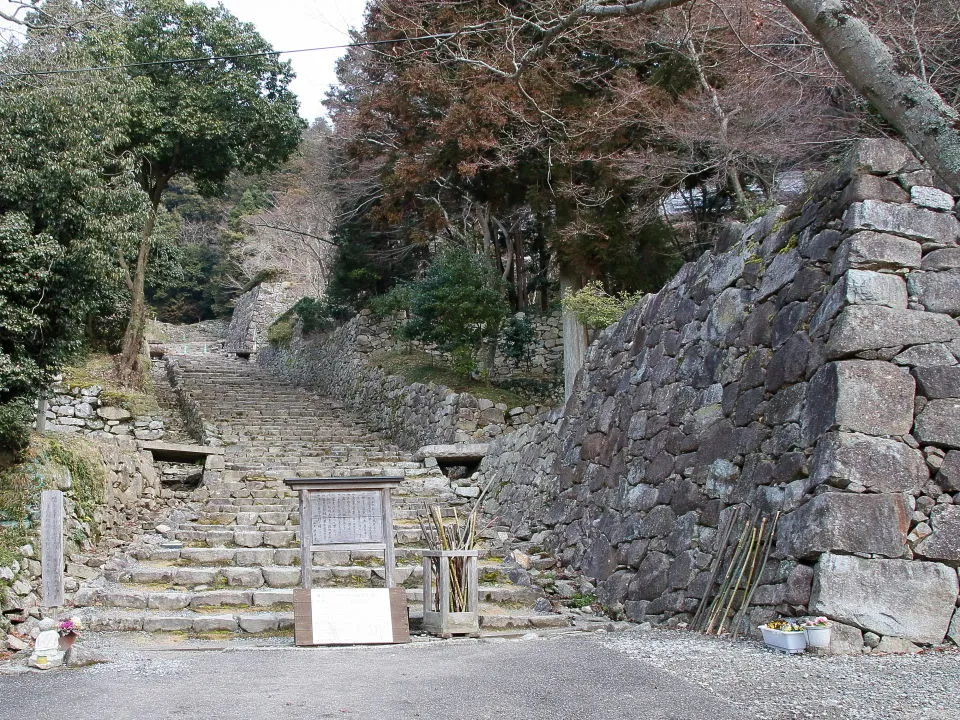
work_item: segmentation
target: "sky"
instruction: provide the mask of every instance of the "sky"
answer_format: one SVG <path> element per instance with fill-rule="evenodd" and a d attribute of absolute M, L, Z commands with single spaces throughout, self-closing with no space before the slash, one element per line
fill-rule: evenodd
<path fill-rule="evenodd" d="M 348 29 L 361 27 L 366 0 L 222 0 L 222 4 L 239 19 L 253 23 L 261 35 L 277 50 L 291 50 L 349 43 Z M 306 119 L 311 120 L 326 114 L 321 103 L 328 87 L 336 82 L 335 62 L 345 52 L 342 48 L 281 56 L 291 61 L 297 76 L 291 87 L 300 99 L 300 113 Z M 0 0 L 0 9 L 11 13 L 15 6 L 7 0 Z M 8 25 L 0 22 L 0 37 L 7 37 L 11 31 Z M 217 0 L 203 0 L 209 5 L 215 5 Z"/>
<path fill-rule="evenodd" d="M 366 0 L 222 0 L 222 4 L 239 19 L 253 23 L 261 35 L 277 50 L 289 50 L 349 43 L 348 29 L 361 27 Z M 282 57 L 291 61 L 297 76 L 291 87 L 300 99 L 302 116 L 309 120 L 326 114 L 321 104 L 327 88 L 336 82 L 335 62 L 346 51 L 338 49 L 288 55 Z M 207 4 L 215 4 L 214 0 L 207 0 Z"/>

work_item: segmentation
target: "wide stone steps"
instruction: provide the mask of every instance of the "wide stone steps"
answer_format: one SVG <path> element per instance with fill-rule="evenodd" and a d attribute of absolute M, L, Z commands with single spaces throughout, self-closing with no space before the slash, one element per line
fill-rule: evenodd
<path fill-rule="evenodd" d="M 143 529 L 144 535 L 108 565 L 103 575 L 86 580 L 72 598 L 85 623 L 91 630 L 138 630 L 191 633 L 274 633 L 291 631 L 293 589 L 301 585 L 298 497 L 282 480 L 294 477 L 396 476 L 405 478 L 392 494 L 396 566 L 392 580 L 406 591 L 414 628 L 422 614 L 422 553 L 427 543 L 418 520 L 428 504 L 450 509 L 466 502 L 436 466 L 430 469 L 350 416 L 338 402 L 275 380 L 254 365 L 209 354 L 200 358 L 179 355 L 183 387 L 202 413 L 204 422 L 215 427 L 224 445 L 224 467 L 216 482 L 208 482 L 196 502 Z M 495 556 L 505 553 L 500 540 L 480 548 L 479 589 L 481 627 L 491 630 L 524 630 L 569 625 L 567 616 L 534 613 L 533 606 L 544 597 L 540 588 L 510 583 L 516 567 Z M 311 553 L 312 587 L 385 587 L 383 553 L 370 551 L 328 551 Z"/>
<path fill-rule="evenodd" d="M 222 587 L 237 588 L 291 588 L 299 586 L 301 581 L 301 569 L 297 564 L 281 565 L 180 567 L 155 567 L 143 566 L 122 572 L 119 576 L 119 583 L 129 586 L 165 586 L 169 589 Z M 381 563 L 379 566 L 312 566 L 313 587 L 385 587 L 385 570 Z M 489 600 L 502 601 L 536 600 L 536 595 L 530 595 L 523 587 L 509 585 L 491 587 Z M 410 588 L 422 584 L 422 565 L 401 565 L 395 567 L 394 578 L 395 584 Z M 480 577 L 488 583 L 509 583 L 509 577 L 495 565 L 485 565 L 480 568 Z"/>
<path fill-rule="evenodd" d="M 300 548 L 185 547 L 180 549 L 171 549 L 154 546 L 142 546 L 132 552 L 131 556 L 144 563 L 164 563 L 181 566 L 272 566 L 300 566 Z M 312 562 L 314 567 L 334 566 L 349 566 L 382 567 L 382 552 L 369 550 L 354 550 L 350 551 L 312 551 Z M 394 548 L 397 564 L 419 565 L 424 547 Z M 479 548 L 481 578 L 489 571 L 501 571 L 498 566 L 482 561 L 492 556 L 488 548 Z"/>
<path fill-rule="evenodd" d="M 209 526 L 189 524 L 184 528 L 175 530 L 171 533 L 175 539 L 186 544 L 196 544 L 211 547 L 237 547 L 250 548 L 267 547 L 278 548 L 299 546 L 299 529 L 293 527 L 260 523 L 255 525 L 224 526 L 213 529 Z M 423 531 L 418 527 L 395 529 L 395 542 L 397 546 L 407 546 L 424 543 Z"/>
<path fill-rule="evenodd" d="M 294 619 L 292 611 L 265 609 L 259 612 L 231 612 L 219 607 L 214 613 L 191 610 L 155 612 L 140 610 L 109 609 L 97 612 L 78 611 L 84 627 L 92 631 L 159 632 L 183 633 L 201 635 L 209 633 L 242 633 L 275 635 L 279 632 L 292 633 Z M 481 605 L 479 609 L 480 628 L 486 632 L 509 631 L 524 632 L 534 630 L 569 627 L 571 623 L 569 617 L 561 615 L 524 613 L 517 611 L 505 611 L 499 607 Z M 411 606 L 411 629 L 418 629 L 423 612 Z"/>
<path fill-rule="evenodd" d="M 188 587 L 181 589 L 160 588 L 147 584 L 123 584 L 104 588 L 84 588 L 78 591 L 74 604 L 78 608 L 105 608 L 143 610 L 164 610 L 238 608 L 254 610 L 260 608 L 292 605 L 294 586 L 283 588 L 220 587 L 216 588 Z M 478 590 L 479 601 L 488 605 L 495 604 L 503 606 L 502 610 L 517 610 L 532 606 L 539 595 L 533 588 L 517 586 L 479 585 Z M 423 599 L 422 587 L 414 586 L 404 588 L 408 603 L 422 605 Z M 335 580 L 327 584 L 314 587 L 344 587 Z M 374 587 L 368 584 L 361 587 Z"/>

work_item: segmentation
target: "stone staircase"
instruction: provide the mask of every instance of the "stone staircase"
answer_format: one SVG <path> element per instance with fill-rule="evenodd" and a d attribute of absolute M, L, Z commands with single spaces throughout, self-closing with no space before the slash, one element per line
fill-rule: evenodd
<path fill-rule="evenodd" d="M 253 364 L 218 355 L 177 356 L 185 387 L 225 446 L 222 469 L 215 480 L 207 471 L 203 485 L 190 493 L 162 493 L 175 499 L 164 516 L 144 526 L 142 535 L 104 559 L 102 574 L 81 584 L 72 599 L 85 624 L 93 630 L 259 633 L 273 634 L 293 629 L 292 590 L 300 584 L 299 511 L 296 496 L 282 481 L 288 477 L 392 475 L 405 478 L 394 492 L 394 529 L 397 563 L 395 582 L 406 589 L 414 629 L 422 616 L 421 555 L 426 543 L 417 518 L 427 505 L 438 504 L 448 509 L 466 504 L 437 467 L 429 468 L 366 428 L 333 400 L 271 378 Z M 489 529 L 480 556 L 481 631 L 517 631 L 570 625 L 569 616 L 551 613 L 541 590 L 504 558 L 509 549 L 505 533 Z M 385 574 L 381 554 L 369 551 L 313 552 L 312 569 L 314 587 L 383 587 Z"/>

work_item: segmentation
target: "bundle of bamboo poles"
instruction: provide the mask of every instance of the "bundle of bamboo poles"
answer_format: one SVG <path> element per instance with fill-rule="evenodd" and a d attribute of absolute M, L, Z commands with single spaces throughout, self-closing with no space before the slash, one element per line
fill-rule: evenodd
<path fill-rule="evenodd" d="M 735 639 L 739 634 L 772 547 L 779 518 L 779 511 L 771 517 L 761 517 L 759 511 L 754 511 L 750 519 L 744 522 L 719 586 L 711 601 L 719 572 L 727 555 L 732 531 L 740 520 L 741 508 L 737 507 L 721 532 L 719 548 L 704 595 L 691 624 L 692 629 L 701 630 L 708 634 L 722 635 L 726 630 Z"/>
<path fill-rule="evenodd" d="M 479 505 L 475 505 L 468 514 L 462 515 L 453 507 L 451 521 L 445 522 L 442 510 L 438 505 L 431 505 L 418 519 L 428 546 L 432 550 L 471 550 L 476 548 Z M 465 556 L 449 558 L 450 576 L 450 612 L 466 612 L 468 608 L 468 581 Z M 432 558 L 433 577 L 439 579 L 441 558 Z M 435 599 L 435 606 L 439 608 L 440 596 L 440 589 L 438 584 L 434 589 Z"/>

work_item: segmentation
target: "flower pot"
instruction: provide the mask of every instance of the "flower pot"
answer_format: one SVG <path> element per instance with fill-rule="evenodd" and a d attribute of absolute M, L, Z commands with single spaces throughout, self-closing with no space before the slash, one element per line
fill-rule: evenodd
<path fill-rule="evenodd" d="M 831 635 L 831 626 L 806 626 L 804 630 L 807 645 L 811 647 L 821 648 L 825 648 L 829 647 Z"/>
<path fill-rule="evenodd" d="M 79 635 L 75 632 L 71 631 L 60 636 L 59 641 L 59 651 L 66 651 L 71 648 L 79 637 Z"/>
<path fill-rule="evenodd" d="M 802 631 L 798 632 L 787 632 L 766 627 L 764 624 L 758 627 L 762 634 L 765 645 L 773 649 L 790 654 L 795 654 L 804 652 L 806 645 L 806 633 Z"/>

